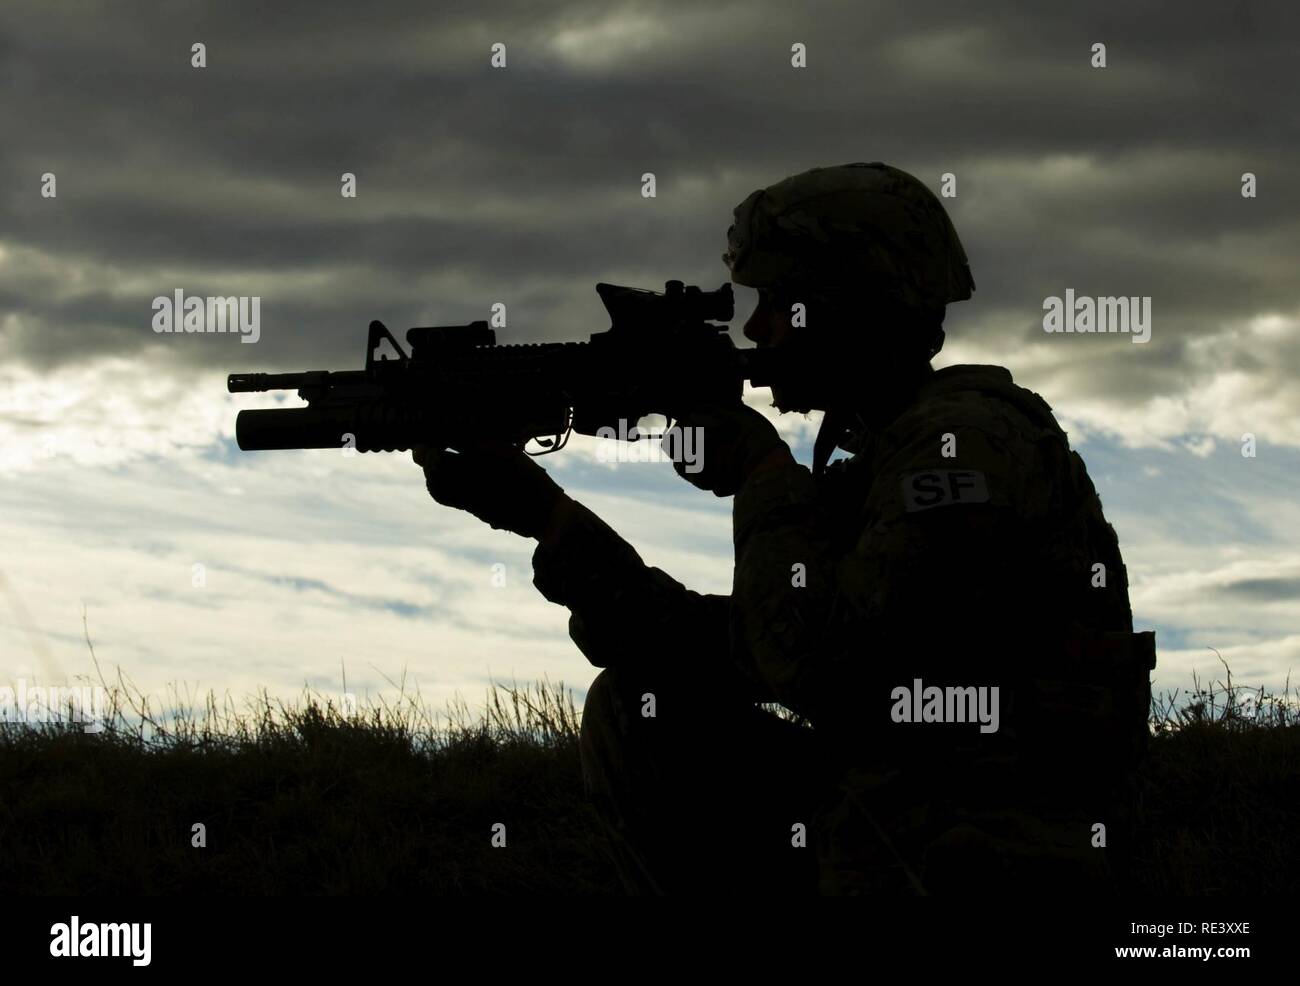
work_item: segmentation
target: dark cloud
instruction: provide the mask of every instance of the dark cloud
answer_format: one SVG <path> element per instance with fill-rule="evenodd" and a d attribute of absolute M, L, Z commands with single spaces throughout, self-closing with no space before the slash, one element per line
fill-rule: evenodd
<path fill-rule="evenodd" d="M 1261 603 L 1284 601 L 1292 601 L 1300 599 L 1300 578 L 1260 578 L 1235 582 L 1224 587 L 1222 591 L 1245 598 L 1252 602 Z"/>
<path fill-rule="evenodd" d="M 357 361 L 365 322 L 379 316 L 394 325 L 470 320 L 498 299 L 511 305 L 511 339 L 576 338 L 604 327 L 591 285 L 602 278 L 656 285 L 672 275 L 713 285 L 726 275 L 718 259 L 732 207 L 754 188 L 814 165 L 883 158 L 937 187 L 942 172 L 957 174 L 959 195 L 948 204 L 971 257 L 979 292 L 949 315 L 953 340 L 973 332 L 1011 362 L 1028 347 L 1059 346 L 1055 377 L 1069 392 L 1125 403 L 1201 387 L 1219 368 L 1257 375 L 1265 391 L 1300 360 L 1294 338 L 1230 347 L 1209 364 L 1193 344 L 1259 314 L 1300 311 L 1293 271 L 1300 259 L 1300 113 L 1293 104 L 1300 15 L 1289 3 L 1039 7 L 1020 4 L 565 4 L 314 4 L 307 8 L 249 3 L 114 4 L 7 3 L 0 17 L 0 125 L 7 136 L 0 152 L 0 352 L 40 367 L 156 346 L 148 304 L 156 293 L 259 294 L 263 299 L 263 343 L 240 347 L 233 338 L 167 340 L 181 366 L 343 366 Z M 1040 327 L 1042 298 L 1064 291 L 1153 296 L 1154 342 L 1140 349 L 1111 340 L 1046 338 Z M 487 66 L 492 42 L 508 44 L 508 69 Z M 789 68 L 790 44 L 808 44 L 809 68 Z M 1258 174 L 1259 199 L 1239 196 L 1241 172 Z M 339 197 L 341 172 L 358 174 L 359 198 Z M 58 199 L 39 197 L 39 175 L 58 174 Z M 192 42 L 208 45 L 208 69 L 189 67 Z M 1092 43 L 1107 44 L 1109 68 L 1089 68 Z M 640 175 L 658 175 L 658 199 L 639 197 Z"/>

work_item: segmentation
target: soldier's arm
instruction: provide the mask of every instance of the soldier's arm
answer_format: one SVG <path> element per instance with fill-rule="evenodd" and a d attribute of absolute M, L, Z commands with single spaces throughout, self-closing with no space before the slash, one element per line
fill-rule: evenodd
<path fill-rule="evenodd" d="M 729 596 L 698 593 L 688 589 L 659 568 L 646 565 L 634 548 L 588 508 L 566 498 L 553 516 L 533 555 L 534 583 L 547 600 L 570 608 L 569 634 L 591 663 L 598 667 L 660 661 L 688 646 L 692 653 L 717 656 L 722 662 L 729 654 Z"/>
<path fill-rule="evenodd" d="M 815 716 L 820 709 L 810 688 L 816 651 L 821 649 L 830 619 L 836 580 L 831 569 L 831 548 L 816 526 L 817 499 L 815 485 L 809 470 L 791 459 L 754 472 L 737 493 L 733 506 L 735 562 L 731 617 L 739 653 L 750 675 L 763 683 L 780 702 L 804 715 Z"/>

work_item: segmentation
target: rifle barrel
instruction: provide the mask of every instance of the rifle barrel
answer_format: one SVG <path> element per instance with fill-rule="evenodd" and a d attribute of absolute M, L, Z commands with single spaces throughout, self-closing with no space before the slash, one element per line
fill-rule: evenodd
<path fill-rule="evenodd" d="M 259 392 L 278 390 L 298 389 L 305 385 L 306 373 L 258 373 L 228 374 L 228 393 Z"/>

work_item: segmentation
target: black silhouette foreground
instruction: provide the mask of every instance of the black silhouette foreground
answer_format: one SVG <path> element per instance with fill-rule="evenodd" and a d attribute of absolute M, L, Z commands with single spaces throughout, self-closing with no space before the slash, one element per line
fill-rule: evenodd
<path fill-rule="evenodd" d="M 411 358 L 374 322 L 363 372 L 231 376 L 231 391 L 297 386 L 309 409 L 240 412 L 238 439 L 245 449 L 344 446 L 367 450 L 412 448 L 435 500 L 469 511 L 494 527 L 536 539 L 535 584 L 548 599 L 571 609 L 570 635 L 600 673 L 589 694 L 582 729 L 583 774 L 630 892 L 918 894 L 1110 891 L 1126 885 L 1132 846 L 1133 776 L 1146 751 L 1154 634 L 1133 632 L 1123 558 L 1084 465 L 1044 402 L 996 365 L 934 368 L 947 304 L 969 298 L 974 287 L 964 250 L 940 201 L 911 175 L 879 163 L 814 169 L 753 193 L 736 210 L 725 258 L 735 282 L 759 289 L 759 302 L 744 331 L 758 349 L 737 351 L 714 320 L 731 317 L 730 287 L 707 294 L 671 281 L 665 294 L 603 289 L 615 325 L 586 344 L 498 347 L 488 324 L 410 330 Z M 602 520 L 567 496 L 521 448 L 532 437 L 559 448 L 569 431 L 627 433 L 644 414 L 665 413 L 700 452 L 674 469 L 697 488 L 732 497 L 736 571 L 730 596 L 699 595 L 649 565 Z M 797 463 L 766 417 L 740 402 L 743 380 L 770 384 L 778 410 L 826 412 L 809 469 Z M 801 726 L 763 710 L 775 702 L 798 715 Z M 396 362 L 374 358 L 385 341 L 398 351 Z"/>
<path fill-rule="evenodd" d="M 737 401 L 677 410 L 677 426 L 702 431 L 702 463 L 674 465 L 691 484 L 734 497 L 735 581 L 731 596 L 701 596 L 641 561 L 635 550 L 514 448 L 417 449 L 432 497 L 538 541 L 534 583 L 547 598 L 571 609 L 570 635 L 600 673 L 588 697 L 582 729 L 583 772 L 630 891 L 660 893 L 994 894 L 1107 892 L 1127 885 L 1132 844 L 1133 777 L 1147 747 L 1154 634 L 1133 632 L 1124 561 L 1086 470 L 1042 398 L 1016 385 L 1001 366 L 930 367 L 944 340 L 944 307 L 969 297 L 974 286 L 961 244 L 939 200 L 913 177 L 881 163 L 811 170 L 754 193 L 737 208 L 726 257 L 734 281 L 760 290 L 745 336 L 781 358 L 772 391 L 779 410 L 825 410 L 811 471 L 797 463 L 766 418 Z M 812 726 L 802 729 L 761 709 L 778 702 Z M 852 456 L 828 465 L 835 446 Z"/>

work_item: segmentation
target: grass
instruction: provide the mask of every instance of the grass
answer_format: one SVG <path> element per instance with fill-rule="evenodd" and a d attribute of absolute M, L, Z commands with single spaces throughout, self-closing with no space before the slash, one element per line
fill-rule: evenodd
<path fill-rule="evenodd" d="M 110 688 L 103 731 L 91 734 L 69 721 L 0 724 L 0 892 L 15 894 L 212 895 L 309 894 L 617 894 L 617 879 L 601 848 L 594 816 L 582 797 L 578 747 L 579 713 L 563 684 L 494 688 L 477 714 L 461 700 L 437 716 L 399 682 L 400 699 L 347 711 L 311 691 L 290 705 L 261 694 L 242 705 L 173 694 L 165 716 L 122 674 Z M 1300 808 L 1300 725 L 1288 688 L 1280 698 L 1234 684 L 1230 672 L 1225 680 L 1153 703 L 1151 752 L 1142 777 L 1137 883 L 1146 893 L 1199 895 L 1291 893 L 1300 881 L 1300 850 L 1293 835 Z M 508 852 L 491 846 L 494 824 L 504 823 Z M 205 826 L 206 848 L 192 846 L 195 824 Z"/>
<path fill-rule="evenodd" d="M 1293 836 L 1300 821 L 1300 716 L 1288 682 L 1280 696 L 1236 684 L 1225 662 L 1225 679 L 1203 686 L 1197 679 L 1185 701 L 1175 692 L 1153 702 L 1151 751 L 1141 777 L 1138 851 L 1140 886 L 1153 894 L 1254 896 L 1264 894 L 1292 894 L 1300 881 L 1300 847 Z"/>

